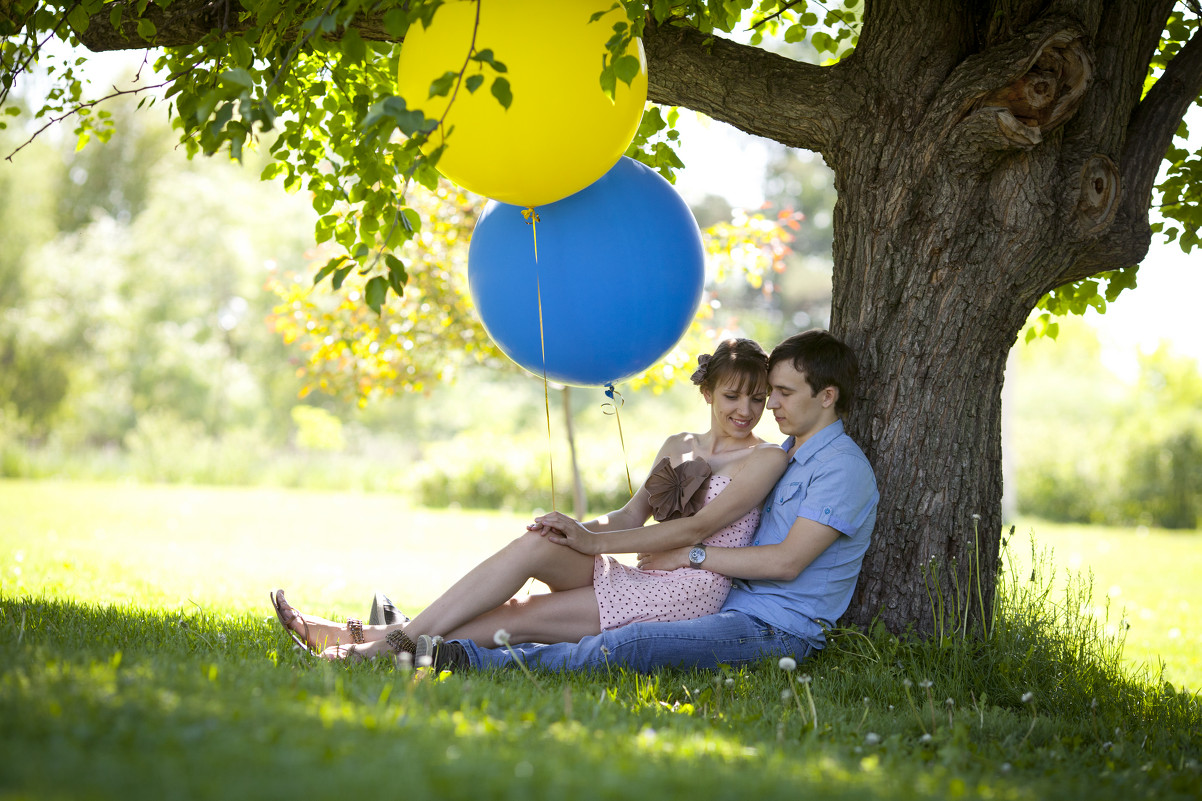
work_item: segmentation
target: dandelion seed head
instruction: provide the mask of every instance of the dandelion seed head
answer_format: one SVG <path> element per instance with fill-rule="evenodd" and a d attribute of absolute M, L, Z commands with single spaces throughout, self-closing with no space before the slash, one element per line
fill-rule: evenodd
<path fill-rule="evenodd" d="M 778 667 L 785 672 L 793 672 L 797 667 L 797 663 L 795 659 L 791 657 L 786 656 L 781 658 L 778 663 Z"/>
<path fill-rule="evenodd" d="M 782 689 L 780 695 L 782 702 L 786 702 L 792 697 L 792 693 L 790 689 Z"/>
<path fill-rule="evenodd" d="M 929 689 L 933 686 L 933 682 L 929 679 L 925 679 L 919 683 L 919 686 L 924 689 Z"/>
<path fill-rule="evenodd" d="M 924 733 L 920 738 L 920 743 L 926 744 L 932 742 L 933 738 L 930 733 Z"/>
<path fill-rule="evenodd" d="M 913 686 L 913 682 L 909 679 L 908 678 L 903 680 L 903 686 L 908 689 L 912 687 Z"/>
<path fill-rule="evenodd" d="M 976 521 L 980 521 L 982 519 L 980 514 L 975 513 L 971 515 L 972 519 Z"/>
<path fill-rule="evenodd" d="M 955 702 L 953 698 L 950 697 L 946 699 L 945 704 L 947 707 L 951 708 L 955 706 Z"/>
<path fill-rule="evenodd" d="M 501 628 L 496 631 L 493 638 L 494 642 L 497 646 L 508 646 L 510 639 L 510 635 L 505 629 Z"/>
<path fill-rule="evenodd" d="M 1009 762 L 1005 762 L 1000 766 L 1001 772 L 1006 773 L 1010 772 L 1012 768 L 1011 764 Z"/>
<path fill-rule="evenodd" d="M 416 658 L 415 662 L 417 667 L 422 668 L 431 667 L 433 662 L 431 655 L 423 655 Z"/>
<path fill-rule="evenodd" d="M 799 677 L 799 681 L 803 684 L 811 684 L 811 678 L 809 674 L 803 674 Z"/>
<path fill-rule="evenodd" d="M 1021 701 L 1025 704 L 1031 704 L 1034 700 L 1034 694 L 1031 692 L 1025 692 L 1021 697 Z"/>
<path fill-rule="evenodd" d="M 876 745 L 880 743 L 881 739 L 880 735 L 874 732 L 868 732 L 865 736 L 865 744 L 870 745 Z"/>
<path fill-rule="evenodd" d="M 725 681 L 726 686 L 732 686 L 736 683 L 735 682 L 733 678 L 727 678 Z"/>

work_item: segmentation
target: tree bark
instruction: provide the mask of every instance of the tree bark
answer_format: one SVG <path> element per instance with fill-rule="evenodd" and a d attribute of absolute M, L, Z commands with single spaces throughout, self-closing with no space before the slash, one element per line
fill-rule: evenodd
<path fill-rule="evenodd" d="M 859 353 L 862 379 L 847 426 L 874 465 L 882 495 L 876 529 L 848 620 L 860 624 L 880 620 L 892 629 L 933 632 L 990 618 L 1002 525 L 1001 396 L 1007 355 L 1029 314 L 1043 295 L 1064 283 L 1138 263 L 1150 242 L 1148 212 L 1155 173 L 1186 109 L 1202 93 L 1202 33 L 1182 48 L 1146 97 L 1143 83 L 1174 0 L 867 0 L 860 42 L 852 56 L 829 68 L 803 64 L 682 27 L 648 24 L 645 39 L 653 101 L 696 109 L 757 135 L 821 152 L 836 174 L 832 329 Z M 183 0 L 162 11 L 151 3 L 146 13 L 160 15 L 158 44 L 185 44 L 214 29 L 235 29 L 219 5 Z M 110 28 L 102 14 L 80 38 L 93 50 L 145 45 L 130 33 Z M 359 29 L 365 38 L 385 38 L 379 20 L 364 16 Z"/>

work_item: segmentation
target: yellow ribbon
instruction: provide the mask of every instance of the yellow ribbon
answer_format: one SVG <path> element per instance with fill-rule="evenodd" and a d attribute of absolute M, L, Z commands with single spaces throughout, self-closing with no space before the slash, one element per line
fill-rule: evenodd
<path fill-rule="evenodd" d="M 550 415 L 549 406 L 549 387 L 546 372 L 545 335 L 541 295 L 541 282 L 538 269 L 537 224 L 539 217 L 534 207 L 530 206 L 522 211 L 523 216 L 532 229 L 536 270 L 536 282 L 542 363 L 544 390 L 545 411 L 548 437 L 548 457 L 551 480 L 551 502 L 552 510 L 556 511 L 556 500 Z"/>

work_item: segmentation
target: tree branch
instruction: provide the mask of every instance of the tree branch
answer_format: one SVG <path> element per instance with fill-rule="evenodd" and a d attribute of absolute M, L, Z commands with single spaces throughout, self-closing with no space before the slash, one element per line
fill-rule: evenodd
<path fill-rule="evenodd" d="M 1129 123 L 1120 166 L 1126 184 L 1121 214 L 1146 217 L 1149 197 L 1162 161 L 1188 108 L 1202 93 L 1202 27 L 1200 27 L 1169 63 L 1160 77 L 1136 108 Z"/>
<path fill-rule="evenodd" d="M 643 39 L 649 66 L 649 96 L 654 102 L 691 108 L 753 134 L 768 137 L 792 146 L 821 151 L 837 127 L 835 121 L 821 110 L 846 108 L 846 104 L 833 102 L 832 69 L 799 62 L 750 46 L 703 34 L 691 27 L 648 24 Z M 113 28 L 106 13 L 94 16 L 88 29 L 78 36 L 83 45 L 94 51 L 191 46 L 213 31 L 236 33 L 250 28 L 249 22 L 224 17 L 223 4 L 204 0 L 179 0 L 165 9 L 150 3 L 141 18 L 152 20 L 158 32 L 149 43 L 137 36 L 136 0 L 118 0 L 126 7 L 119 27 Z M 365 40 L 390 41 L 381 15 L 359 14 L 351 24 Z"/>
<path fill-rule="evenodd" d="M 653 102 L 690 108 L 752 134 L 770 138 L 790 146 L 822 152 L 838 129 L 837 120 L 830 115 L 836 110 L 852 113 L 846 100 L 836 103 L 838 67 L 821 67 L 796 61 L 753 47 L 704 34 L 690 27 L 648 24 L 644 33 L 644 44 L 649 66 L 649 97 Z"/>
<path fill-rule="evenodd" d="M 1129 123 L 1118 171 L 1122 179 L 1122 189 L 1114 222 L 1102 238 L 1077 261 L 1065 280 L 1075 280 L 1109 270 L 1132 266 L 1144 258 L 1151 240 L 1148 216 L 1150 196 L 1163 159 L 1188 108 L 1202 93 L 1202 29 L 1196 31 L 1168 65 L 1160 78 L 1135 109 Z"/>

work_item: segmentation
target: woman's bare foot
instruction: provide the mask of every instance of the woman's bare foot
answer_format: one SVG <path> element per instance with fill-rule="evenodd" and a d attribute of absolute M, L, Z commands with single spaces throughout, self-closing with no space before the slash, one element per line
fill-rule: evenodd
<path fill-rule="evenodd" d="M 348 619 L 346 626 L 324 618 L 302 614 L 288 603 L 284 596 L 283 590 L 277 590 L 272 596 L 277 615 L 282 625 L 297 638 L 307 644 L 309 648 L 316 652 L 321 652 L 337 646 L 357 645 L 362 648 L 369 643 L 383 639 L 392 627 L 386 626 L 366 626 L 354 619 Z"/>

